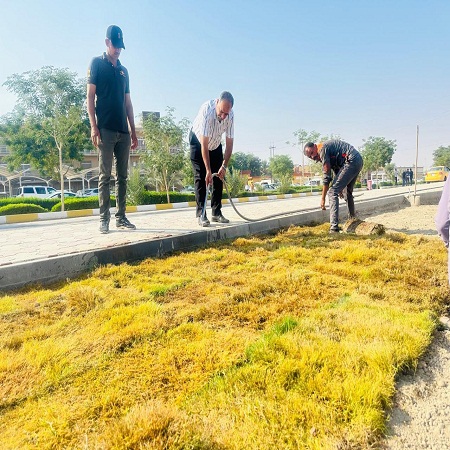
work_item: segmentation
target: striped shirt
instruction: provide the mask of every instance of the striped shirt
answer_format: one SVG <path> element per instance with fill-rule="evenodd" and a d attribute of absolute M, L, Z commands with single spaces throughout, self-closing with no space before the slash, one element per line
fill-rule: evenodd
<path fill-rule="evenodd" d="M 192 130 L 199 140 L 201 136 L 209 137 L 208 149 L 211 151 L 219 147 L 223 133 L 227 132 L 225 137 L 233 139 L 234 137 L 234 113 L 232 109 L 228 115 L 224 120 L 219 121 L 216 111 L 216 100 L 211 100 L 206 102 L 201 106 L 198 114 L 193 123 Z"/>

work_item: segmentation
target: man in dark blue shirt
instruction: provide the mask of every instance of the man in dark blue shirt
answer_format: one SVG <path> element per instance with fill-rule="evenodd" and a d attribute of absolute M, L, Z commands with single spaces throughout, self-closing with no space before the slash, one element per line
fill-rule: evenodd
<path fill-rule="evenodd" d="M 304 148 L 304 155 L 317 162 L 321 162 L 323 169 L 323 185 L 321 201 L 321 208 L 325 211 L 325 200 L 327 193 L 329 197 L 330 215 L 330 233 L 339 232 L 339 196 L 345 198 L 348 208 L 350 218 L 355 217 L 355 209 L 353 195 L 353 190 L 355 183 L 363 165 L 363 159 L 359 152 L 351 145 L 341 140 L 332 140 L 317 144 L 308 141 Z M 332 171 L 335 175 L 333 180 Z"/>
<path fill-rule="evenodd" d="M 87 91 L 87 106 L 91 129 L 91 138 L 93 145 L 99 149 L 99 196 L 100 218 L 100 233 L 109 233 L 110 209 L 110 183 L 113 159 L 115 160 L 116 170 L 116 226 L 120 228 L 135 229 L 134 225 L 129 222 L 125 215 L 129 151 L 137 147 L 138 143 L 135 129 L 133 108 L 130 95 L 128 71 L 119 61 L 121 50 L 125 48 L 121 29 L 115 25 L 111 25 L 107 30 L 105 42 L 107 47 L 106 51 L 103 55 L 92 59 L 88 72 Z"/>

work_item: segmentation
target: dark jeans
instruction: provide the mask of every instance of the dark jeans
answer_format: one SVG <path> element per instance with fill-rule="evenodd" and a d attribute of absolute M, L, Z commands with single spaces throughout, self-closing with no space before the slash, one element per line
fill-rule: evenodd
<path fill-rule="evenodd" d="M 201 151 L 201 145 L 195 134 L 191 131 L 189 135 L 190 151 L 190 157 L 194 172 L 195 196 L 197 205 L 196 212 L 197 217 L 201 216 L 206 197 L 206 184 L 205 180 L 206 174 L 206 170 Z M 212 216 L 221 215 L 223 185 L 222 181 L 217 177 L 213 177 L 213 184 L 211 196 L 211 202 Z M 210 165 L 212 173 L 217 173 L 219 170 L 223 162 L 223 156 L 222 145 L 220 144 L 215 150 L 209 151 Z"/>
<path fill-rule="evenodd" d="M 355 183 L 363 165 L 363 159 L 359 153 L 355 152 L 354 154 L 350 154 L 346 162 L 338 172 L 334 178 L 333 183 L 328 192 L 330 212 L 330 229 L 337 230 L 339 222 L 339 194 L 342 193 L 347 204 L 350 217 L 355 217 L 355 208 L 353 194 L 353 190 Z"/>
<path fill-rule="evenodd" d="M 129 153 L 131 145 L 131 138 L 129 134 L 122 133 L 105 129 L 100 129 L 101 143 L 99 143 L 99 196 L 100 220 L 110 220 L 110 183 L 113 158 L 114 158 L 116 170 L 116 184 L 115 182 L 117 212 L 114 217 L 120 218 L 125 216 L 126 206 L 126 195 Z"/>

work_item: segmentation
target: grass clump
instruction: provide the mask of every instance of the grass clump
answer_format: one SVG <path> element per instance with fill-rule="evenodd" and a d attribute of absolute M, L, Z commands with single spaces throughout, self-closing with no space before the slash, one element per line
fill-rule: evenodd
<path fill-rule="evenodd" d="M 30 290 L 0 298 L 0 434 L 3 448 L 37 449 L 48 448 L 162 449 L 302 449 L 372 448 L 384 431 L 386 413 L 393 396 L 396 377 L 404 371 L 413 369 L 432 339 L 437 317 L 448 301 L 445 249 L 437 239 L 403 235 L 375 237 L 347 236 L 329 237 L 326 226 L 293 228 L 270 236 L 254 236 L 162 259 L 149 259 L 135 265 L 110 266 L 97 269 L 91 276 L 51 289 Z"/>

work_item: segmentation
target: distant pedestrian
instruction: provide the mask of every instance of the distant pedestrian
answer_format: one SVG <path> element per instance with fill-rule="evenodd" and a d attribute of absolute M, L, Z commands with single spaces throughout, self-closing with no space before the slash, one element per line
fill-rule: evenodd
<path fill-rule="evenodd" d="M 410 186 L 411 184 L 412 186 L 414 179 L 414 174 L 411 168 L 409 168 L 408 178 Z"/>
<path fill-rule="evenodd" d="M 396 187 L 398 183 L 398 171 L 396 167 L 394 170 L 394 183 Z"/>
<path fill-rule="evenodd" d="M 224 91 L 219 98 L 205 102 L 201 107 L 191 129 L 189 136 L 191 162 L 194 170 L 195 194 L 197 207 L 196 214 L 200 226 L 205 227 L 211 225 L 207 218 L 205 206 L 207 190 L 208 186 L 212 185 L 211 201 L 212 215 L 212 222 L 229 223 L 222 213 L 222 203 L 223 181 L 233 149 L 234 137 L 234 99 L 230 92 Z M 225 132 L 225 153 L 223 153 L 221 141 Z M 213 173 L 217 173 L 219 177 L 212 177 Z"/>
<path fill-rule="evenodd" d="M 404 171 L 402 173 L 402 186 L 406 186 L 407 182 L 407 173 L 408 172 Z"/>
<path fill-rule="evenodd" d="M 317 162 L 321 161 L 323 169 L 323 184 L 321 202 L 321 208 L 325 210 L 325 200 L 327 193 L 329 198 L 330 216 L 330 233 L 336 233 L 340 231 L 339 226 L 339 196 L 345 198 L 348 208 L 349 214 L 349 218 L 355 218 L 355 208 L 353 194 L 353 190 L 355 183 L 363 165 L 363 159 L 359 152 L 351 145 L 341 140 L 330 140 L 320 144 L 309 142 L 304 146 L 304 155 Z M 334 172 L 334 178 L 332 183 L 332 172 Z"/>
<path fill-rule="evenodd" d="M 448 178 L 444 186 L 439 203 L 437 213 L 435 217 L 435 222 L 438 233 L 448 250 L 449 248 L 449 238 L 450 216 L 450 178 Z M 450 260 L 448 257 L 448 278 L 450 284 Z"/>
<path fill-rule="evenodd" d="M 93 145 L 99 149 L 99 196 L 100 218 L 100 233 L 109 233 L 110 211 L 110 184 L 113 158 L 116 166 L 116 197 L 117 211 L 115 215 L 116 219 L 116 227 L 131 229 L 137 228 L 125 217 L 129 151 L 137 147 L 138 143 L 135 129 L 133 108 L 130 95 L 128 70 L 119 62 L 120 50 L 125 49 L 122 31 L 118 26 L 112 25 L 107 28 L 105 43 L 107 48 L 103 55 L 92 59 L 88 72 L 87 91 L 87 106 L 91 130 L 91 138 Z"/>

